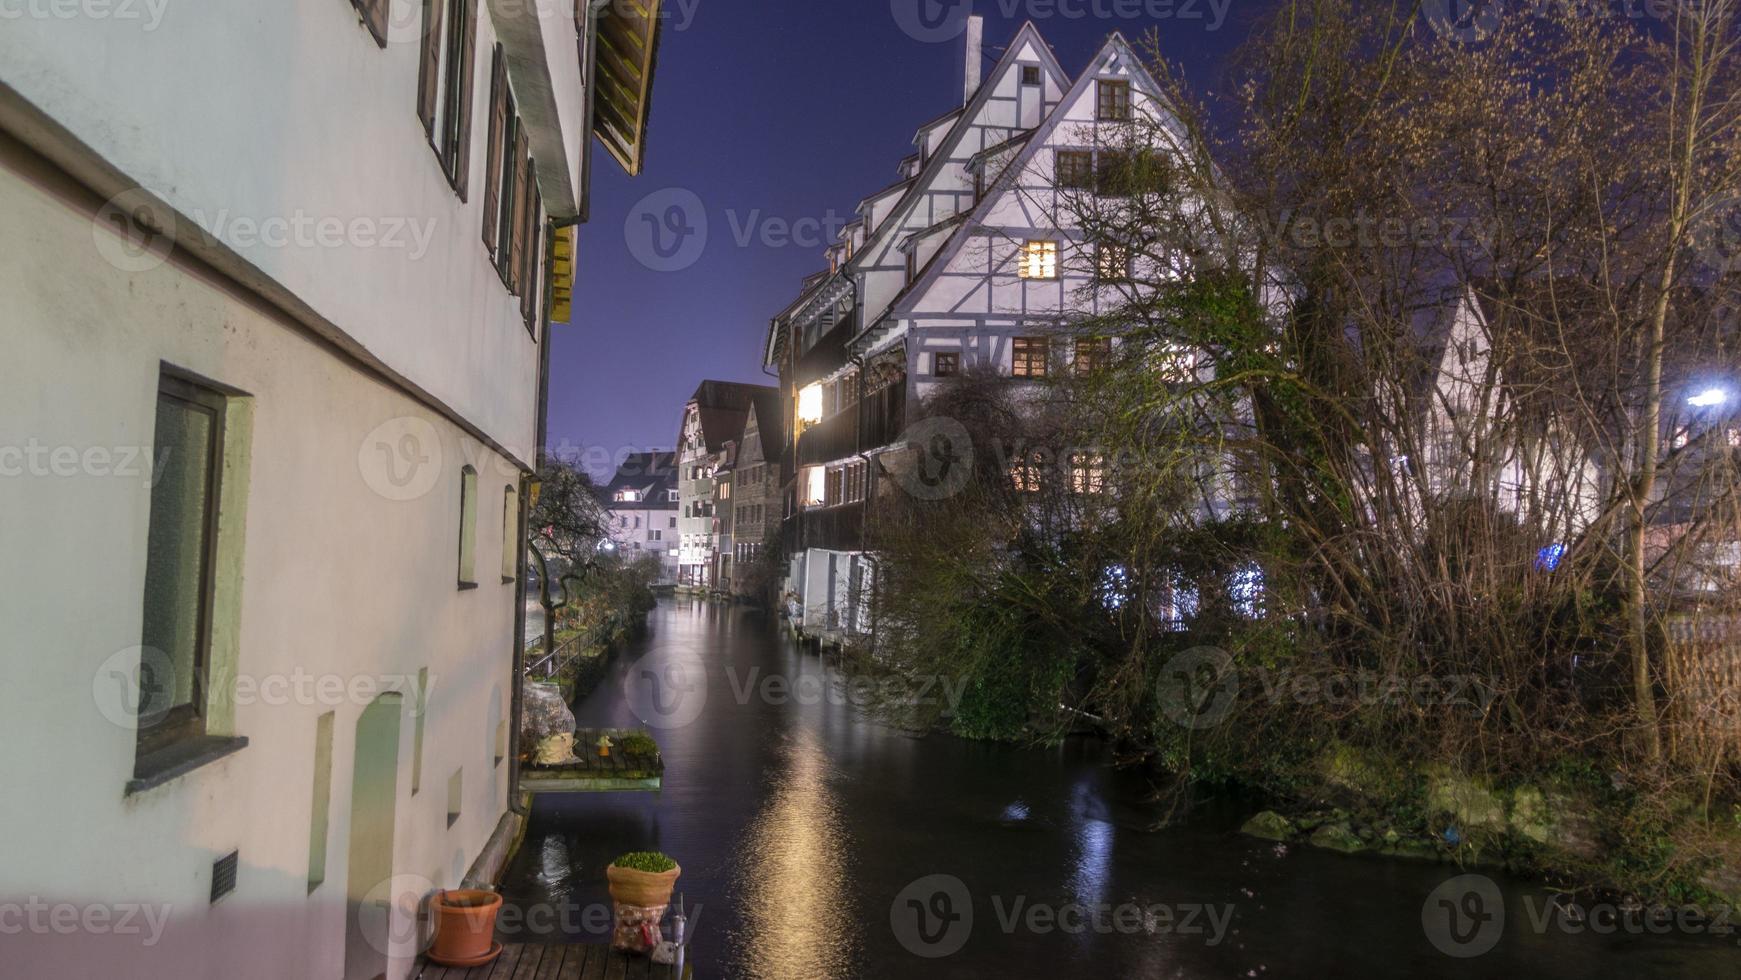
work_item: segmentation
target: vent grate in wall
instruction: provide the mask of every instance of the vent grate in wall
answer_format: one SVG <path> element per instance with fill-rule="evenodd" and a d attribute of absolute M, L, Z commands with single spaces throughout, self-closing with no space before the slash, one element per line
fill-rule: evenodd
<path fill-rule="evenodd" d="M 214 904 L 235 890 L 239 863 L 239 851 L 235 851 L 217 860 L 213 865 L 210 901 Z"/>

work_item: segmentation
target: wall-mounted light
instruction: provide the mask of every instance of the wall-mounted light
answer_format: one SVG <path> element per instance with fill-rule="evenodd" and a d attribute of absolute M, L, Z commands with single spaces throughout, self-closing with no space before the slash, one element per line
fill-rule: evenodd
<path fill-rule="evenodd" d="M 1700 408 L 1721 407 L 1729 401 L 1730 395 L 1728 391 L 1722 388 L 1712 387 L 1703 390 L 1688 398 L 1688 404 L 1693 407 Z"/>

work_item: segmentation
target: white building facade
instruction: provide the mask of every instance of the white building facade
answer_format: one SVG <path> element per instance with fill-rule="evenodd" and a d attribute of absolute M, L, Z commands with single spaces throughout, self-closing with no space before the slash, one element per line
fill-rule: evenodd
<path fill-rule="evenodd" d="M 15 976 L 406 977 L 429 935 L 428 897 L 463 881 L 508 810 L 525 492 L 540 442 L 540 375 L 549 321 L 569 288 L 553 271 L 586 208 L 597 10 L 456 0 L 239 1 L 161 7 L 161 23 L 118 18 L 8 18 L 0 35 L 0 289 L 7 312 L 0 392 L 0 615 L 11 629 L 0 663 L 8 790 L 0 801 L 0 902 L 98 909 L 109 927 L 7 935 L 0 972 Z"/>

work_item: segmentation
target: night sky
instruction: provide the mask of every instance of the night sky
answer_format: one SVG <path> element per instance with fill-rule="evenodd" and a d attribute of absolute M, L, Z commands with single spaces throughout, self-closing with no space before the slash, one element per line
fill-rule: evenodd
<path fill-rule="evenodd" d="M 964 40 L 928 40 L 927 24 L 951 34 L 967 1 L 911 0 L 666 0 L 668 12 L 655 80 L 646 171 L 632 180 L 601 150 L 595 151 L 592 221 L 581 228 L 573 324 L 556 327 L 551 370 L 550 447 L 564 454 L 583 452 L 590 469 L 625 452 L 673 446 L 683 404 L 703 377 L 774 384 L 761 370 L 760 353 L 770 318 L 795 298 L 801 278 L 823 267 L 823 250 L 863 197 L 890 184 L 918 126 L 960 104 Z M 1155 27 L 1169 56 L 1182 62 L 1199 93 L 1216 89 L 1227 53 L 1240 42 L 1269 0 L 977 0 L 974 11 L 986 17 L 986 72 L 1025 20 L 1032 19 L 1073 78 L 1113 30 L 1135 41 Z M 664 254 L 654 250 L 650 217 L 660 222 Z M 699 228 L 704 214 L 706 237 L 672 231 Z M 934 14 L 919 20 L 921 4 Z"/>

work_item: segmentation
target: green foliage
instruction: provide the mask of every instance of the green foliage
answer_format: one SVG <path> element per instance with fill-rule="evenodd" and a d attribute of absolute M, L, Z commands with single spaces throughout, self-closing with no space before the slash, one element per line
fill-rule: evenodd
<path fill-rule="evenodd" d="M 660 752 L 657 742 L 645 731 L 634 731 L 622 735 L 616 739 L 616 744 L 619 750 L 625 755 L 636 755 L 655 756 Z"/>
<path fill-rule="evenodd" d="M 658 852 L 631 852 L 618 857 L 612 866 L 654 874 L 667 872 L 677 867 L 677 863 L 665 854 Z"/>

